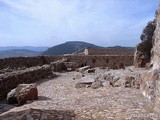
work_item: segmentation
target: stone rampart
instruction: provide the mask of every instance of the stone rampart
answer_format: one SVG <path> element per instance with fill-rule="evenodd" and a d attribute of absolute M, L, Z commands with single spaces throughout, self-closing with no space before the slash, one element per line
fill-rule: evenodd
<path fill-rule="evenodd" d="M 126 66 L 130 66 L 133 65 L 133 61 L 134 57 L 132 56 L 106 56 L 92 55 L 84 56 L 86 55 L 82 56 L 74 56 L 70 55 L 72 56 L 64 56 L 71 62 L 75 62 L 77 63 L 77 67 L 82 67 L 88 65 L 86 66 L 95 67 L 108 67 L 113 69 L 117 69 L 120 68 L 118 67 L 122 65 Z"/>
<path fill-rule="evenodd" d="M 103 67 L 118 68 L 116 67 L 122 64 L 125 66 L 129 66 L 133 65 L 133 61 L 134 57 L 132 56 L 122 56 L 118 55 L 110 56 L 112 55 L 108 56 L 102 55 L 103 56 L 95 55 L 86 55 L 88 56 L 82 55 L 68 55 L 66 56 L 47 56 L 29 57 L 16 57 L 10 58 L 0 59 L 0 69 L 8 68 L 12 68 L 17 69 L 15 68 L 25 67 L 27 68 L 36 66 L 40 66 L 45 64 L 49 64 L 58 60 L 66 58 L 68 59 L 68 62 L 74 62 L 76 63 L 76 67 L 86 66 L 87 65 L 93 67 Z"/>
<path fill-rule="evenodd" d="M 129 48 L 131 49 L 117 49 L 103 48 L 88 48 L 84 50 L 84 54 L 87 55 L 134 55 L 134 51 L 136 50 Z"/>

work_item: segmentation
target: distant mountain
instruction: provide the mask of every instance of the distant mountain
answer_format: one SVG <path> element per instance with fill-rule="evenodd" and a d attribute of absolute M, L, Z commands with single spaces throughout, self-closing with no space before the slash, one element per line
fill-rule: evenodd
<path fill-rule="evenodd" d="M 22 50 L 23 49 L 28 50 L 41 52 L 46 50 L 50 47 L 43 46 L 45 47 L 40 47 L 26 46 L 19 47 L 15 46 L 11 46 L 1 47 L 0 45 L 0 51 L 14 50 Z"/>
<path fill-rule="evenodd" d="M 106 48 L 117 49 L 134 49 L 134 47 L 128 47 L 118 46 L 114 46 L 112 47 L 108 47 Z"/>
<path fill-rule="evenodd" d="M 100 46 L 97 46 L 93 44 L 88 43 L 79 41 L 69 41 L 71 42 L 67 42 L 59 45 L 54 46 L 50 48 L 44 52 L 43 51 L 43 55 L 57 55 L 70 54 L 74 54 L 84 50 L 86 48 L 104 48 Z"/>
<path fill-rule="evenodd" d="M 36 56 L 41 55 L 42 52 L 33 51 L 29 50 L 21 49 L 14 49 L 16 50 L 12 50 L 0 51 L 0 56 L 1 58 L 8 57 L 12 57 L 25 56 Z"/>
<path fill-rule="evenodd" d="M 84 52 L 82 51 L 86 48 L 103 48 L 118 49 L 134 49 L 134 47 L 125 47 L 119 46 L 107 47 L 103 47 L 99 46 L 89 43 L 78 41 L 71 41 L 69 42 L 68 42 L 54 46 L 48 49 L 41 54 L 44 55 L 57 55 L 70 54 L 74 54 Z"/>

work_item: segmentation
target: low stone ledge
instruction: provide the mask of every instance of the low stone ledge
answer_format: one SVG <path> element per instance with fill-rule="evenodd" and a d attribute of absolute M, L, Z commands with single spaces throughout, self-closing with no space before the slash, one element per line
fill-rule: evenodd
<path fill-rule="evenodd" d="M 23 107 L 14 108 L 6 112 L 1 114 L 0 116 L 0 120 L 12 120 L 16 118 L 16 120 L 36 120 L 34 119 L 39 120 L 75 120 L 75 114 L 73 110 L 57 110 L 46 108 L 45 109 L 40 106 L 28 108 L 27 106 L 21 106 Z"/>
<path fill-rule="evenodd" d="M 36 81 L 41 78 L 47 77 L 48 76 L 52 76 L 53 74 L 49 65 L 44 65 L 42 66 L 32 67 L 25 70 L 15 71 L 10 73 L 0 74 L 0 99 L 4 98 L 5 96 L 6 98 L 7 93 L 11 90 L 18 86 L 19 84 L 26 83 L 32 83 Z"/>

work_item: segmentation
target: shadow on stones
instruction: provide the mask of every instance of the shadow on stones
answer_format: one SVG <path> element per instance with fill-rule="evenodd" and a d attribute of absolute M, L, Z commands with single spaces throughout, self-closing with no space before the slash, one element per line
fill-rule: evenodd
<path fill-rule="evenodd" d="M 40 85 L 51 80 L 55 80 L 57 78 L 61 76 L 62 75 L 56 75 L 53 77 L 49 78 L 45 78 L 37 81 L 36 84 L 39 85 Z"/>
<path fill-rule="evenodd" d="M 47 120 L 63 120 L 61 119 L 66 120 L 75 120 L 76 118 L 76 116 L 73 110 L 53 110 L 41 109 L 37 108 L 27 109 L 23 108 L 25 109 L 18 111 L 20 112 L 15 113 L 17 112 L 10 112 L 6 114 L 0 116 L 0 120 L 12 120 L 16 118 L 16 116 L 19 116 L 18 118 L 20 119 L 18 120 L 36 120 L 38 118 L 42 118 L 44 120 L 44 119 Z M 26 113 L 29 113 L 27 116 Z"/>
<path fill-rule="evenodd" d="M 51 98 L 43 96 L 38 96 L 38 100 L 51 100 Z"/>

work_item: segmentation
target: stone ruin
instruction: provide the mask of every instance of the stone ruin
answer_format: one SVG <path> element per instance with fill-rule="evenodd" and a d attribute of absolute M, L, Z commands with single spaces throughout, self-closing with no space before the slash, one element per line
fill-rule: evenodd
<path fill-rule="evenodd" d="M 150 67 L 146 67 L 147 60 L 138 60 L 143 56 L 137 56 L 136 50 L 135 55 L 136 57 L 134 63 L 135 67 L 133 66 L 133 56 L 112 56 L 100 55 L 102 56 L 94 55 L 80 55 L 58 56 L 53 57 L 51 56 L 46 56 L 21 58 L 11 58 L 1 59 L 0 66 L 1 70 L 0 79 L 0 98 L 7 98 L 8 102 L 15 105 L 0 104 L 0 120 L 11 120 L 16 118 L 18 120 L 88 120 L 125 119 L 160 119 L 160 63 L 159 65 L 160 57 L 160 18 L 160 7 L 159 9 L 157 17 L 156 29 L 154 33 L 154 40 L 153 47 L 151 51 L 151 56 Z M 48 90 L 46 94 L 52 96 L 51 98 L 41 96 Z M 56 86 L 61 87 L 56 89 Z M 142 68 L 140 69 L 138 63 Z"/>
<path fill-rule="evenodd" d="M 83 53 L 85 55 L 114 55 L 129 56 L 130 55 L 131 57 L 134 53 L 135 49 L 133 48 L 120 49 L 114 48 L 116 49 L 106 48 L 86 48 Z"/>
<path fill-rule="evenodd" d="M 68 56 L 48 56 L 28 57 L 24 57 L 6 58 L 0 59 L 0 98 L 3 102 L 3 99 L 7 97 L 7 103 L 9 104 L 13 104 L 13 107 L 12 105 L 2 104 L 0 106 L 0 114 L 3 113 L 8 114 L 6 111 L 15 107 L 16 106 L 21 106 L 25 104 L 28 104 L 28 102 L 34 101 L 38 99 L 38 91 L 37 86 L 35 83 L 39 80 L 47 79 L 46 80 L 54 79 L 58 76 L 55 74 L 60 73 L 66 71 L 70 72 L 71 71 L 76 71 L 80 73 L 83 72 L 87 71 L 89 73 L 94 73 L 96 69 L 90 69 L 96 67 L 110 68 L 117 69 L 121 67 L 122 68 L 129 66 L 133 64 L 133 56 L 105 56 L 107 55 L 99 56 L 95 55 L 91 56 L 77 55 L 70 55 Z M 68 119 L 72 116 L 74 117 L 74 113 L 72 111 L 68 110 L 57 110 L 53 111 L 52 112 L 57 115 L 51 117 L 58 119 L 60 119 L 55 116 L 58 115 L 56 114 L 64 116 Z M 1 115 L 0 119 L 12 119 L 12 116 L 11 118 L 5 117 L 3 117 L 7 115 Z M 16 119 L 22 119 L 20 115 L 19 118 Z M 93 84 L 92 87 L 94 87 Z M 20 110 L 19 107 L 18 110 Z M 119 61 L 116 60 L 118 59 Z M 88 65 L 90 66 L 85 66 Z"/>

